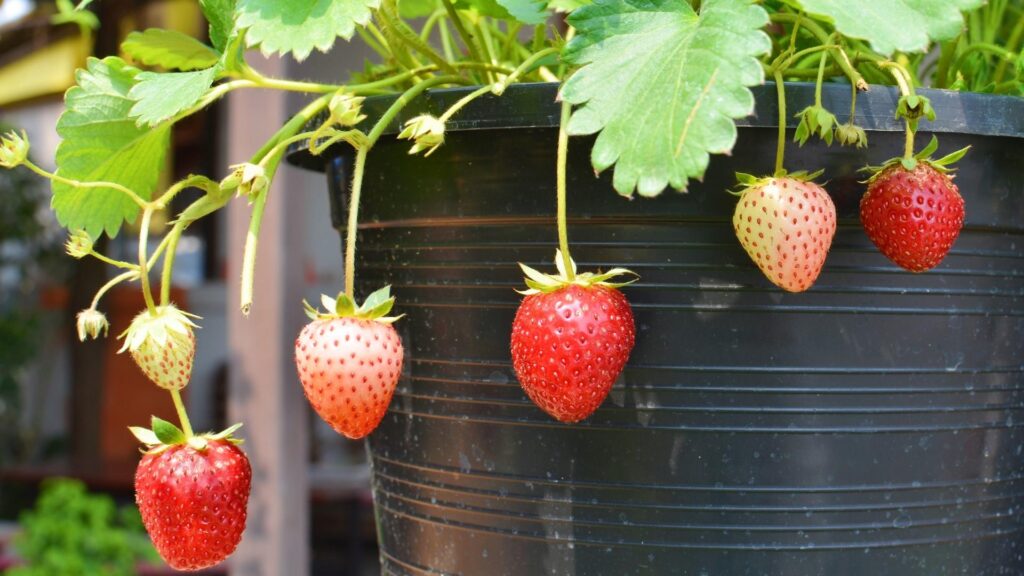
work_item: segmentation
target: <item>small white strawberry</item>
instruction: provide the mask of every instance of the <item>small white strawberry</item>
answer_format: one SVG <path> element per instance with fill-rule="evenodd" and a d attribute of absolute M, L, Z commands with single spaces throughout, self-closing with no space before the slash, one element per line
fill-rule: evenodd
<path fill-rule="evenodd" d="M 197 326 L 188 316 L 196 317 L 180 310 L 173 305 L 157 306 L 154 311 L 144 310 L 135 317 L 127 330 L 118 337 L 124 339 L 124 343 L 119 352 L 129 351 L 136 363 L 147 377 L 161 388 L 172 390 L 180 390 L 187 386 L 191 375 L 195 350 L 195 339 L 193 328 Z"/>
<path fill-rule="evenodd" d="M 742 187 L 733 218 L 734 230 L 742 246 L 770 281 L 787 291 L 800 292 L 809 289 L 819 275 L 831 245 L 836 228 L 836 212 L 832 199 L 821 186 L 811 181 L 815 175 L 796 173 L 787 176 L 759 178 L 743 174 L 738 174 Z"/>

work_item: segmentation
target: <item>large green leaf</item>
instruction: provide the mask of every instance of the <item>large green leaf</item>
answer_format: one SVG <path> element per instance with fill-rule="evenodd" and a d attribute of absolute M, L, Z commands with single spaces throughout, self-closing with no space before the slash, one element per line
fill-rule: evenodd
<path fill-rule="evenodd" d="M 263 54 L 290 53 L 298 60 L 304 60 L 314 48 L 326 52 L 332 47 L 337 37 L 350 39 L 355 32 L 355 26 L 367 23 L 371 15 L 370 10 L 379 4 L 379 0 L 239 0 L 238 27 L 248 29 L 246 39 L 250 46 L 259 45 Z"/>
<path fill-rule="evenodd" d="M 737 135 L 733 119 L 751 114 L 755 103 L 748 86 L 763 83 L 763 71 L 757 56 L 770 51 L 770 40 L 761 29 L 769 21 L 766 11 L 749 0 L 705 0 L 698 16 L 686 0 L 604 0 L 576 10 L 568 19 L 578 32 L 562 53 L 566 61 L 583 67 L 566 81 L 561 95 L 568 102 L 582 106 L 573 113 L 568 128 L 571 135 L 599 133 L 592 151 L 592 163 L 598 172 L 616 164 L 613 183 L 619 193 L 630 197 L 636 189 L 643 196 L 657 196 L 667 185 L 684 191 L 689 178 L 702 177 L 711 154 L 730 151 Z"/>
<path fill-rule="evenodd" d="M 122 50 L 135 61 L 151 66 L 157 66 L 168 69 L 193 70 L 209 68 L 219 61 L 220 54 L 208 46 L 185 34 L 171 30 L 151 28 L 143 32 L 131 32 L 121 45 Z"/>
<path fill-rule="evenodd" d="M 982 5 L 983 0 L 797 0 L 807 12 L 831 19 L 842 34 L 867 40 L 875 51 L 888 55 L 895 51 L 912 52 L 924 51 L 932 40 L 946 40 L 954 37 L 964 29 L 964 20 L 961 11 L 974 9 Z"/>
<path fill-rule="evenodd" d="M 209 31 L 210 41 L 217 50 L 223 52 L 234 28 L 236 0 L 198 0 L 205 17 L 209 23 Z"/>
<path fill-rule="evenodd" d="M 55 153 L 59 176 L 82 181 L 106 181 L 121 184 L 148 200 L 157 184 L 169 143 L 169 123 L 153 129 L 138 126 L 128 113 L 134 103 L 128 95 L 140 70 L 128 66 L 121 58 L 109 57 L 102 60 L 90 58 L 85 69 L 76 74 L 77 85 L 65 94 L 65 110 L 57 124 L 57 130 L 62 140 Z M 114 237 L 124 221 L 134 220 L 138 213 L 138 207 L 122 193 L 110 188 L 78 188 L 54 182 L 52 206 L 60 223 L 70 229 L 84 229 L 95 238 L 105 231 Z"/>
<path fill-rule="evenodd" d="M 218 67 L 212 67 L 205 70 L 186 72 L 164 73 L 142 72 L 137 75 L 136 84 L 129 92 L 129 97 L 136 101 L 129 113 L 141 124 L 155 125 L 174 116 L 197 103 L 209 90 L 218 72 Z"/>

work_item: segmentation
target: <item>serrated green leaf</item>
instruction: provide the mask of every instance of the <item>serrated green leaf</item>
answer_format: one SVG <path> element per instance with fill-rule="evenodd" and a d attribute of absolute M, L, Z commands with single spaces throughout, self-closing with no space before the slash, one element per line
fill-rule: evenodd
<path fill-rule="evenodd" d="M 847 36 L 867 40 L 875 51 L 890 56 L 894 51 L 921 52 L 928 47 L 930 40 L 946 40 L 957 36 L 965 26 L 961 12 L 975 9 L 983 4 L 982 0 L 795 0 L 809 13 L 826 17 L 833 21 L 840 32 Z"/>
<path fill-rule="evenodd" d="M 496 0 L 502 7 L 506 9 L 511 16 L 520 22 L 530 25 L 537 25 L 545 23 L 549 15 L 545 0 Z"/>
<path fill-rule="evenodd" d="M 751 114 L 755 103 L 748 86 L 763 83 L 763 69 L 756 57 L 771 50 L 770 39 L 761 29 L 769 22 L 766 11 L 749 0 L 706 0 L 698 16 L 685 0 L 609 0 L 581 8 L 568 17 L 578 34 L 564 49 L 563 59 L 583 67 L 565 82 L 561 97 L 573 104 L 584 105 L 573 113 L 567 130 L 574 135 L 600 133 L 592 149 L 592 163 L 598 172 L 616 164 L 612 185 L 622 195 L 631 196 L 636 189 L 643 196 L 656 196 L 668 185 L 682 191 L 690 178 L 703 176 L 711 154 L 731 151 L 737 135 L 734 119 Z"/>
<path fill-rule="evenodd" d="M 205 17 L 209 24 L 209 35 L 211 43 L 218 51 L 223 52 L 235 26 L 235 16 L 236 0 L 198 0 Z"/>
<path fill-rule="evenodd" d="M 315 49 L 325 52 L 332 47 L 337 37 L 350 39 L 355 32 L 356 25 L 367 24 L 371 15 L 370 9 L 378 7 L 379 0 L 240 0 L 238 6 L 238 28 L 248 29 L 246 40 L 250 46 L 258 45 L 265 55 L 291 53 L 296 60 L 302 61 Z"/>
<path fill-rule="evenodd" d="M 219 61 L 220 55 L 213 49 L 188 35 L 172 30 L 151 28 L 141 32 L 133 32 L 122 42 L 121 49 L 134 60 L 145 65 L 185 71 L 209 68 Z"/>
<path fill-rule="evenodd" d="M 194 105 L 207 93 L 216 77 L 218 69 L 214 67 L 201 71 L 165 73 L 143 72 L 137 75 L 137 84 L 129 91 L 129 97 L 136 101 L 129 114 L 137 119 L 138 123 L 154 126 L 170 118 Z"/>
<path fill-rule="evenodd" d="M 151 427 L 154 434 L 162 444 L 171 445 L 183 443 L 186 440 L 183 431 L 173 424 L 154 416 L 153 415 Z"/>
<path fill-rule="evenodd" d="M 65 94 L 65 110 L 57 124 L 57 131 L 62 140 L 55 153 L 59 176 L 84 181 L 110 181 L 126 186 L 145 199 L 149 198 L 158 181 L 169 144 L 169 125 L 151 129 L 137 126 L 128 113 L 135 102 L 127 96 L 140 70 L 128 66 L 121 58 L 109 57 L 103 60 L 89 58 L 86 69 L 76 72 L 77 85 Z M 60 223 L 68 229 L 85 229 L 94 239 L 105 231 L 114 237 L 123 222 L 135 220 L 139 207 L 122 193 L 108 188 L 85 189 L 54 182 L 52 206 Z"/>

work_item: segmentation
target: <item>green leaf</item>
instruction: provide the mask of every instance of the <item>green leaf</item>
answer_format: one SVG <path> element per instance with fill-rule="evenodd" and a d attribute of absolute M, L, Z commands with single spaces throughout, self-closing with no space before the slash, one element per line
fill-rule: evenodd
<path fill-rule="evenodd" d="M 548 4 L 548 8 L 561 13 L 570 13 L 578 8 L 591 4 L 590 0 L 549 0 Z"/>
<path fill-rule="evenodd" d="M 808 13 L 823 16 L 833 21 L 837 29 L 844 35 L 867 40 L 874 50 L 884 55 L 891 55 L 894 51 L 921 52 L 928 47 L 930 40 L 946 40 L 956 37 L 964 28 L 964 21 L 961 12 L 975 9 L 983 4 L 982 0 L 797 0 Z"/>
<path fill-rule="evenodd" d="M 185 441 L 185 436 L 182 430 L 173 424 L 154 416 L 152 418 L 152 431 L 162 444 L 169 445 L 180 444 Z"/>
<path fill-rule="evenodd" d="M 497 0 L 497 3 L 507 10 L 510 15 L 520 22 L 529 25 L 539 25 L 545 23 L 549 15 L 545 0 Z"/>
<path fill-rule="evenodd" d="M 362 305 L 359 307 L 359 311 L 369 311 L 377 307 L 391 298 L 390 291 L 390 285 L 388 285 L 371 293 L 364 301 Z"/>
<path fill-rule="evenodd" d="M 209 68 L 219 61 L 220 55 L 210 47 L 187 35 L 176 31 L 152 28 L 143 32 L 131 32 L 121 45 L 122 50 L 132 59 L 145 65 L 186 71 Z"/>
<path fill-rule="evenodd" d="M 101 60 L 89 58 L 86 69 L 76 72 L 77 85 L 65 94 L 65 110 L 57 124 L 57 131 L 62 140 L 56 151 L 57 173 L 63 177 L 83 181 L 108 181 L 121 184 L 147 200 L 157 184 L 169 143 L 169 124 L 152 129 L 138 126 L 128 114 L 135 102 L 128 96 L 139 71 L 115 56 Z M 105 231 L 114 237 L 123 222 L 134 220 L 139 210 L 138 206 L 122 193 L 109 188 L 80 188 L 54 182 L 52 206 L 60 223 L 68 229 L 84 229 L 95 239 Z"/>
<path fill-rule="evenodd" d="M 236 0 L 198 0 L 206 20 L 209 22 L 209 35 L 211 43 L 219 51 L 223 53 L 234 28 Z"/>
<path fill-rule="evenodd" d="M 139 123 L 154 126 L 172 117 L 197 103 L 209 90 L 216 76 L 218 69 L 213 67 L 202 71 L 165 73 L 142 72 L 137 75 L 137 84 L 129 91 L 129 97 L 136 101 L 129 114 L 137 119 Z"/>
<path fill-rule="evenodd" d="M 578 35 L 564 48 L 563 59 L 583 67 L 565 82 L 561 97 L 573 104 L 584 105 L 573 113 L 567 129 L 571 135 L 599 134 L 592 150 L 592 163 L 599 172 L 617 163 L 612 184 L 619 193 L 630 197 L 635 189 L 643 196 L 656 196 L 668 185 L 683 191 L 689 178 L 703 176 L 711 153 L 729 152 L 737 137 L 733 119 L 751 114 L 755 104 L 748 86 L 763 83 L 763 70 L 756 56 L 769 52 L 772 44 L 762 29 L 769 22 L 766 11 L 749 0 L 706 0 L 698 16 L 686 0 L 608 0 L 578 9 L 569 18 Z"/>
<path fill-rule="evenodd" d="M 380 0 L 239 0 L 238 11 L 238 27 L 248 29 L 246 39 L 250 46 L 258 45 L 265 55 L 291 53 L 295 59 L 300 61 L 306 58 L 315 48 L 326 53 L 332 46 L 338 36 L 349 40 L 355 32 L 355 27 L 369 22 L 371 14 L 370 10 L 378 6 Z"/>
<path fill-rule="evenodd" d="M 440 6 L 436 0 L 400 0 L 398 5 L 399 13 L 402 18 L 419 18 L 428 16 Z"/>

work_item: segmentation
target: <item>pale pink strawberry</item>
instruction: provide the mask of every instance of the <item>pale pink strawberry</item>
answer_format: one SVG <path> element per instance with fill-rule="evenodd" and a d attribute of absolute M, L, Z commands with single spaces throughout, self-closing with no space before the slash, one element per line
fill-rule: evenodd
<path fill-rule="evenodd" d="M 733 226 L 740 243 L 770 281 L 787 291 L 800 292 L 809 289 L 819 275 L 831 245 L 836 228 L 836 214 L 834 204 L 825 190 L 813 182 L 795 176 L 746 180 L 734 213 Z"/>

